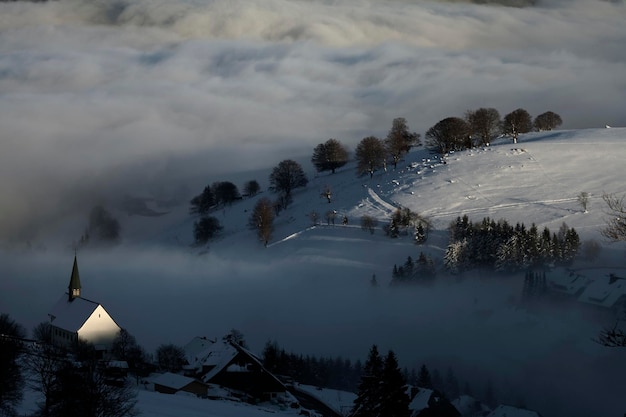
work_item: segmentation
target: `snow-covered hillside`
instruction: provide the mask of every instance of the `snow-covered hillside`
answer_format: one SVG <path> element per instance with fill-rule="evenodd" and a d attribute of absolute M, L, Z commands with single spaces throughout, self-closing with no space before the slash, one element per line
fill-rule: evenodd
<path fill-rule="evenodd" d="M 306 188 L 294 191 L 294 203 L 277 218 L 271 242 L 265 249 L 246 224 L 256 198 L 273 195 L 267 191 L 214 213 L 224 227 L 223 234 L 206 248 L 191 247 L 193 221 L 187 204 L 166 208 L 140 190 L 135 197 L 160 216 L 144 216 L 125 211 L 120 199 L 107 205 L 121 223 L 123 243 L 109 251 L 81 250 L 78 256 L 84 295 L 102 302 L 115 319 L 151 351 L 162 342 L 182 344 L 195 335 L 221 336 L 233 327 L 243 331 L 253 350 L 260 351 L 266 340 L 275 339 L 288 349 L 307 354 L 339 355 L 362 359 L 372 343 L 395 351 L 405 366 L 451 366 L 480 393 L 487 379 L 493 380 L 502 401 L 524 401 L 531 409 L 546 410 L 545 415 L 609 415 L 624 411 L 619 397 L 626 365 L 623 353 L 602 348 L 590 340 L 612 318 L 594 310 L 563 307 L 533 313 L 519 307 L 522 279 L 471 275 L 451 278 L 442 273 L 433 287 L 388 288 L 392 266 L 424 251 L 436 258 L 439 269 L 447 241 L 445 230 L 451 220 L 466 213 L 475 222 L 487 217 L 548 227 L 555 232 L 563 222 L 576 229 L 583 240 L 596 239 L 603 247 L 596 263 L 578 262 L 573 268 L 585 268 L 592 275 L 595 267 L 614 267 L 616 273 L 624 275 L 626 251 L 624 244 L 609 244 L 599 235 L 607 217 L 602 193 L 626 194 L 626 128 L 611 128 L 534 133 L 523 136 L 516 145 L 503 138 L 486 147 L 450 154 L 443 162 L 423 149 L 415 149 L 393 170 L 377 172 L 373 178 L 356 176 L 352 163 L 332 174 L 315 174 L 306 162 L 302 162 L 311 180 Z M 28 249 L 5 246 L 0 255 L 3 280 L 0 289 L 0 307 L 29 328 L 46 318 L 46 313 L 67 285 L 73 253 L 70 247 L 86 225 L 83 217 L 41 231 Z M 406 236 L 392 240 L 378 228 L 373 235 L 360 229 L 359 220 L 364 214 L 377 218 L 381 227 L 398 205 L 430 217 L 435 228 L 426 244 L 418 247 Z M 582 192 L 590 193 L 588 212 L 584 212 L 576 197 Z M 336 225 L 326 225 L 324 212 L 337 211 Z M 308 215 L 313 211 L 319 212 L 322 223 L 314 227 Z M 334 199 L 330 204 L 320 194 L 329 185 Z M 255 179 L 264 184 L 271 167 Z M 370 287 L 371 276 L 376 275 L 380 288 Z M 231 179 L 210 177 L 206 183 Z M 340 225 L 345 214 L 349 224 Z"/>

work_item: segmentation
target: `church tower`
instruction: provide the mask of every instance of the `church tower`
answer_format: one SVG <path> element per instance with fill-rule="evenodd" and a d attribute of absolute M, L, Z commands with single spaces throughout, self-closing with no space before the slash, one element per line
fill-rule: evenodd
<path fill-rule="evenodd" d="M 69 299 L 70 302 L 74 300 L 75 298 L 80 297 L 81 287 L 76 255 L 75 254 L 74 262 L 68 289 Z"/>

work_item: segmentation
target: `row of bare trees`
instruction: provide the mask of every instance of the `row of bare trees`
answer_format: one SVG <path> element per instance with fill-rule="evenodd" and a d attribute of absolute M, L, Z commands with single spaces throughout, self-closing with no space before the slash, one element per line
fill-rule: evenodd
<path fill-rule="evenodd" d="M 362 139 L 355 149 L 355 157 L 357 164 L 357 175 L 369 173 L 371 177 L 377 169 L 386 168 L 388 161 L 396 168 L 399 161 L 412 147 L 420 145 L 420 134 L 410 131 L 406 118 L 400 117 L 394 119 L 391 127 L 386 137 L 382 139 L 375 136 L 369 136 Z M 331 139 L 315 147 L 311 161 L 318 172 L 329 171 L 334 174 L 336 169 L 345 165 L 349 160 L 349 151 L 338 139 Z"/>
<path fill-rule="evenodd" d="M 497 109 L 493 108 L 478 108 L 480 109 L 467 111 L 464 118 L 456 117 L 449 117 L 442 120 L 428 130 L 425 136 L 427 146 L 440 154 L 470 148 L 474 146 L 481 146 L 488 145 L 492 140 L 500 135 L 506 135 L 511 137 L 516 144 L 520 134 L 527 133 L 534 129 L 538 131 L 551 130 L 561 125 L 563 121 L 559 115 L 551 111 L 540 114 L 533 121 L 529 113 L 524 108 L 519 108 L 507 114 L 502 119 Z"/>

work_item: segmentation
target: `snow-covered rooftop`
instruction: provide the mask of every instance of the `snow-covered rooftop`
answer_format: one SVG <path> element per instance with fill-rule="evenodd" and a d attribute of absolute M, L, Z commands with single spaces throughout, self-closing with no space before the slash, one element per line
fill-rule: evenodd
<path fill-rule="evenodd" d="M 193 378 L 186 377 L 182 375 L 166 372 L 168 373 L 161 374 L 151 379 L 151 382 L 166 387 L 178 390 L 186 386 L 195 381 Z"/>
<path fill-rule="evenodd" d="M 416 416 L 422 409 L 428 408 L 429 404 L 428 403 L 433 393 L 432 389 L 423 388 L 419 388 L 419 391 L 415 395 L 409 405 L 411 411 L 413 416 Z"/>
<path fill-rule="evenodd" d="M 594 280 L 585 288 L 584 292 L 580 295 L 579 300 L 583 302 L 599 305 L 609 308 L 613 307 L 622 297 L 626 297 L 626 279 L 622 278 L 613 278 L 609 276 L 604 276 Z"/>
<path fill-rule="evenodd" d="M 57 327 L 73 332 L 77 332 L 100 304 L 96 302 L 80 297 L 77 297 L 70 301 L 69 300 L 68 294 L 66 294 L 60 298 L 51 310 L 49 314 L 52 324 Z"/>

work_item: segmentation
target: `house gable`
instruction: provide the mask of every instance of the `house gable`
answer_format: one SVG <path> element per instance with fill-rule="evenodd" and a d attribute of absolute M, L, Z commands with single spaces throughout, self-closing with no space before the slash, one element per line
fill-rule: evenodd
<path fill-rule="evenodd" d="M 274 393 L 284 393 L 288 390 L 277 378 L 264 368 L 260 360 L 247 350 L 235 344 L 225 341 L 213 341 L 206 338 L 195 338 L 184 347 L 190 368 L 194 370 L 196 376 L 204 382 L 219 385 L 231 389 L 244 392 L 254 398 L 261 399 L 270 399 Z"/>
<path fill-rule="evenodd" d="M 92 343 L 97 346 L 110 346 L 121 329 L 104 308 L 102 305 L 99 304 L 89 317 L 77 331 L 79 339 Z"/>

